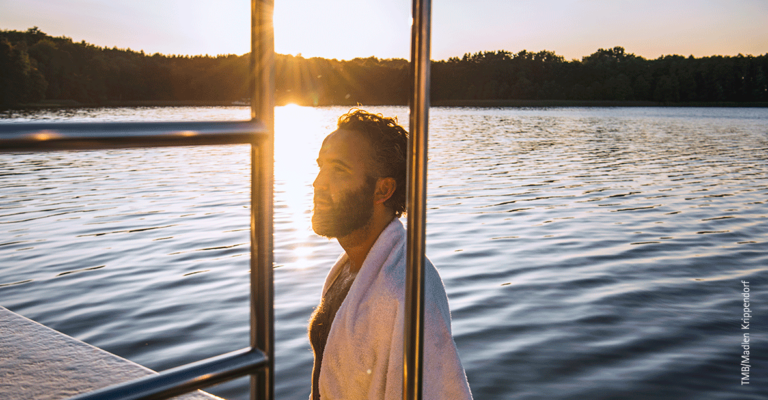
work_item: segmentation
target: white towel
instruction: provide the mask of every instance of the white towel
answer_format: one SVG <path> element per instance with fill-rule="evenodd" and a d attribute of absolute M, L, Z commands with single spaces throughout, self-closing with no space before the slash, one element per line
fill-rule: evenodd
<path fill-rule="evenodd" d="M 333 321 L 323 356 L 319 381 L 320 394 L 322 400 L 343 399 L 402 399 L 403 371 L 403 340 L 405 295 L 406 233 L 400 220 L 394 219 L 381 234 L 367 256 L 357 276 Z M 425 331 L 423 389 L 424 399 L 472 399 L 470 389 L 451 332 L 450 312 L 443 282 L 434 266 L 428 259 L 425 266 Z M 323 289 L 323 296 L 348 259 L 343 253 L 329 273 Z"/>

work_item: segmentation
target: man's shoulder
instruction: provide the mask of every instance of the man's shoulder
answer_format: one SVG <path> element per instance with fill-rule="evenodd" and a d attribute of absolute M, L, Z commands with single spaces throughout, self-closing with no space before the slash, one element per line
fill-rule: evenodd
<path fill-rule="evenodd" d="M 390 248 L 384 264 L 380 270 L 376 278 L 376 282 L 381 294 L 390 298 L 400 300 L 404 299 L 404 294 L 403 289 L 405 286 L 406 272 L 406 251 L 404 243 L 398 243 L 394 246 Z"/>
<path fill-rule="evenodd" d="M 386 289 L 395 289 L 403 286 L 405 282 L 406 243 L 406 232 L 401 222 L 396 218 L 382 232 L 366 258 L 366 263 L 370 263 L 373 265 L 368 266 L 370 273 L 375 274 L 376 285 Z"/>
<path fill-rule="evenodd" d="M 376 274 L 375 281 L 375 290 L 378 294 L 394 300 L 403 301 L 405 297 L 407 248 L 406 243 L 406 230 L 400 221 L 396 219 L 385 230 L 377 243 L 373 247 L 370 255 L 371 261 L 378 262 L 381 266 Z M 425 285 L 428 301 L 437 300 L 443 302 L 446 296 L 444 285 L 437 270 L 430 260 L 425 257 Z"/>
<path fill-rule="evenodd" d="M 392 263 L 386 265 L 381 270 L 377 280 L 388 297 L 396 298 L 400 300 L 404 300 L 407 275 L 406 270 L 406 263 L 405 246 L 403 246 L 402 251 L 393 253 Z M 444 285 L 438 271 L 429 259 L 425 257 L 424 270 L 425 268 L 425 295 L 428 302 L 432 302 L 436 300 L 440 302 L 445 301 L 446 294 Z"/>

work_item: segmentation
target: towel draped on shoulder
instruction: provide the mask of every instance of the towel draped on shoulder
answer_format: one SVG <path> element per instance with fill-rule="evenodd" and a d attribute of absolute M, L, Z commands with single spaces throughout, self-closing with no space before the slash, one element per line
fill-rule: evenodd
<path fill-rule="evenodd" d="M 380 235 L 368 254 L 347 295 L 333 320 L 321 363 L 319 382 L 320 397 L 324 400 L 339 399 L 402 399 L 403 373 L 403 343 L 405 295 L 406 233 L 402 223 L 395 218 Z M 443 283 L 435 267 L 427 258 L 425 265 L 425 303 L 423 392 L 425 399 L 472 399 L 471 392 L 452 336 L 450 311 Z M 347 262 L 347 254 L 342 254 L 328 274 L 323 290 L 323 296 Z"/>

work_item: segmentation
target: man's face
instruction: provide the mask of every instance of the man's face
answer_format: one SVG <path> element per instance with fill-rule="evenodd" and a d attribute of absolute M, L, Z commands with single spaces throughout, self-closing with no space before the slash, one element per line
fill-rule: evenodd
<path fill-rule="evenodd" d="M 369 175 L 367 167 L 372 151 L 367 141 L 355 132 L 340 130 L 332 133 L 325 139 L 317 159 L 319 171 L 314 183 L 314 203 L 312 221 L 313 230 L 319 235 L 331 238 L 345 237 L 354 231 L 363 227 L 370 221 L 373 214 L 375 182 Z"/>

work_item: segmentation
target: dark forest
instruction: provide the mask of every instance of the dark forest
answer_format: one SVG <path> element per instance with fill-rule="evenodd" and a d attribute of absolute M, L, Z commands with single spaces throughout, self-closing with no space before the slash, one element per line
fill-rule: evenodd
<path fill-rule="evenodd" d="M 581 60 L 568 60 L 550 51 L 512 53 L 504 50 L 475 53 L 432 63 L 432 103 L 459 103 L 467 101 L 537 100 L 643 102 L 671 105 L 681 104 L 696 105 L 718 104 L 763 105 L 768 101 L 768 55 L 689 57 L 669 55 L 650 60 L 628 53 L 621 46 L 610 49 L 600 49 Z M 142 51 L 101 47 L 63 37 L 51 37 L 35 27 L 24 31 L 0 31 L 0 107 L 7 108 L 49 100 L 67 100 L 86 105 L 115 105 L 138 101 L 172 102 L 176 101 L 219 102 L 243 101 L 248 98 L 249 55 L 189 56 L 146 54 Z M 323 105 L 407 105 L 408 85 L 408 61 L 401 59 L 358 58 L 349 61 L 276 54 L 276 104 Z"/>

